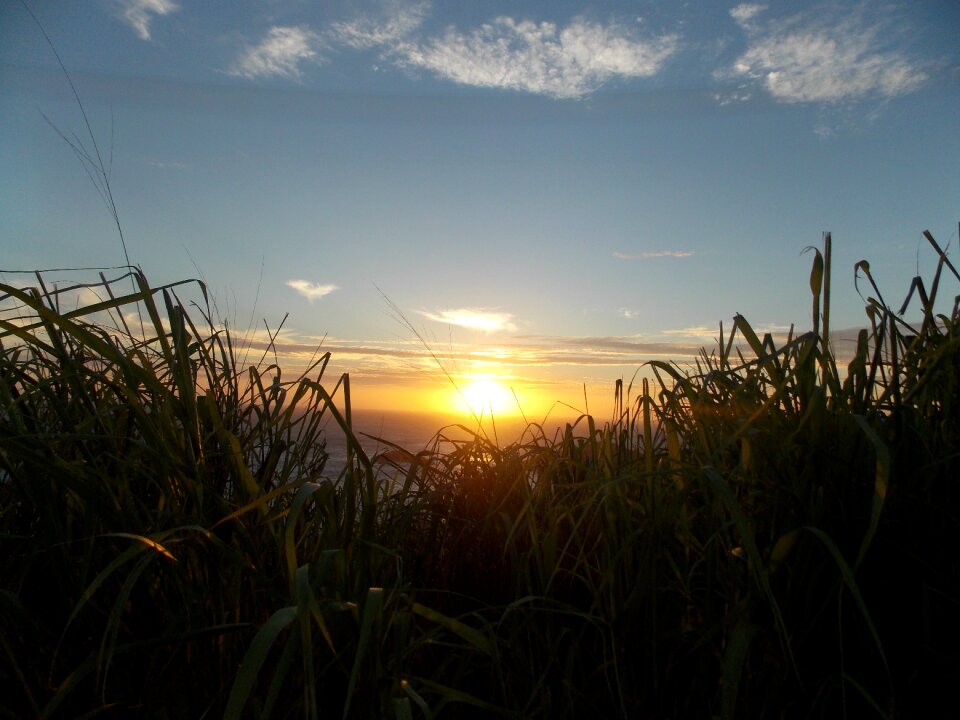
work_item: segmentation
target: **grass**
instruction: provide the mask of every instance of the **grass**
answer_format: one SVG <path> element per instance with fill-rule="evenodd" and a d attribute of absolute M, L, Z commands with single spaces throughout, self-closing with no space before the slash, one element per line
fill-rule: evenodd
<path fill-rule="evenodd" d="M 425 451 L 368 457 L 352 432 L 349 377 L 324 378 L 329 355 L 320 355 L 303 375 L 289 379 L 275 363 L 245 362 L 230 333 L 212 322 L 200 282 L 152 288 L 138 270 L 76 288 L 48 287 L 41 272 L 25 287 L 0 284 L 0 699 L 5 717 L 394 717 L 912 717 L 938 709 L 960 674 L 957 640 L 960 585 L 957 562 L 960 316 L 934 313 L 941 282 L 960 277 L 929 234 L 940 261 L 929 288 L 916 279 L 906 300 L 917 299 L 920 321 L 911 325 L 885 303 L 865 261 L 856 270 L 872 292 L 855 352 L 844 369 L 829 340 L 830 235 L 814 253 L 810 280 L 814 330 L 776 343 L 739 316 L 690 373 L 658 361 L 637 389 L 617 382 L 617 412 L 608 423 L 586 416 L 554 437 L 532 424 L 520 440 L 502 448 L 482 435 L 443 437 Z M 335 475 L 326 463 L 323 426 L 348 438 L 348 464 Z M 79 288 L 103 299 L 76 311 L 60 307 Z"/>

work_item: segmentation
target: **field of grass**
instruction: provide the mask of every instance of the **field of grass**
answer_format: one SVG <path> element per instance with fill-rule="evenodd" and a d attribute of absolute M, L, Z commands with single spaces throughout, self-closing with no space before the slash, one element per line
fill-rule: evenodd
<path fill-rule="evenodd" d="M 70 289 L 48 287 L 39 273 L 24 287 L 0 284 L 0 711 L 3 717 L 288 718 L 926 717 L 954 698 L 960 674 L 960 567 L 957 478 L 960 474 L 960 315 L 934 314 L 940 284 L 960 277 L 930 235 L 941 261 L 934 277 L 909 289 L 910 324 L 884 301 L 864 261 L 856 269 L 870 296 L 856 350 L 838 366 L 829 338 L 830 239 L 814 254 L 810 280 L 814 329 L 777 345 L 739 316 L 691 372 L 653 361 L 654 380 L 616 388 L 618 410 L 611 422 L 585 417 L 555 436 L 532 424 L 521 440 L 503 448 L 476 434 L 411 455 L 398 449 L 370 458 L 352 435 L 349 377 L 324 378 L 329 355 L 321 355 L 303 376 L 288 379 L 268 358 L 242 363 L 229 332 L 216 327 L 204 305 L 181 303 L 178 293 L 204 290 L 197 282 L 152 288 L 139 271 L 87 285 L 102 301 L 74 310 L 61 306 Z M 327 469 L 323 426 L 349 442 L 348 466 L 334 478 Z"/>

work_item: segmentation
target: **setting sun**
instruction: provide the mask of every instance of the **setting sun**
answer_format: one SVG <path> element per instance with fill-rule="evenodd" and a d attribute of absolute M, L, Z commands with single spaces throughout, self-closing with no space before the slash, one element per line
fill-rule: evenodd
<path fill-rule="evenodd" d="M 460 386 L 459 392 L 454 390 L 453 404 L 459 412 L 471 414 L 478 416 L 491 416 L 498 417 L 516 414 L 518 411 L 516 399 L 510 389 L 495 376 L 485 375 L 478 375 L 467 378 Z"/>

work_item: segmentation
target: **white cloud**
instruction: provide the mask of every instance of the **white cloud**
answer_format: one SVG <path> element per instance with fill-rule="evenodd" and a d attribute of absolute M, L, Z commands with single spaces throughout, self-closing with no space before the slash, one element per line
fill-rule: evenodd
<path fill-rule="evenodd" d="M 746 84 L 741 84 L 736 90 L 723 92 L 713 94 L 713 98 L 722 106 L 726 106 L 734 103 L 750 101 L 752 93 L 748 91 Z"/>
<path fill-rule="evenodd" d="M 463 33 L 451 28 L 442 36 L 419 45 L 407 44 L 399 48 L 401 64 L 428 70 L 444 78 L 464 85 L 518 90 L 560 98 L 579 98 L 588 94 L 610 79 L 653 76 L 676 50 L 678 42 L 673 34 L 643 41 L 622 25 L 597 25 L 578 18 L 562 29 L 549 22 L 518 21 L 508 17 L 500 17 L 468 33 Z"/>
<path fill-rule="evenodd" d="M 749 78 L 758 83 L 776 100 L 789 103 L 810 102 L 833 103 L 870 97 L 890 98 L 914 91 L 928 79 L 920 67 L 901 52 L 883 48 L 881 42 L 887 33 L 880 25 L 866 21 L 858 12 L 838 17 L 834 14 L 800 15 L 763 24 L 753 23 L 760 7 L 739 5 L 730 13 L 747 34 L 749 47 L 726 72 L 717 73 L 719 77 Z"/>
<path fill-rule="evenodd" d="M 314 60 L 318 54 L 314 47 L 319 44 L 320 38 L 308 28 L 301 26 L 291 26 L 287 27 L 275 26 L 269 30 L 265 38 L 256 46 L 248 47 L 235 64 L 232 73 L 251 79 L 259 77 L 279 76 L 290 78 L 299 78 L 301 73 L 300 64 L 305 61 Z"/>
<path fill-rule="evenodd" d="M 679 251 L 661 250 L 660 251 L 644 252 L 642 256 L 646 258 L 663 257 L 689 257 L 694 255 L 694 251 L 687 251 L 683 250 Z"/>
<path fill-rule="evenodd" d="M 310 301 L 321 298 L 329 294 L 338 289 L 338 286 L 331 284 L 316 284 L 300 279 L 287 280 L 286 285 L 292 288 Z"/>
<path fill-rule="evenodd" d="M 150 40 L 150 23 L 154 15 L 163 16 L 171 13 L 179 9 L 178 5 L 170 0 L 120 0 L 121 16 L 135 31 L 142 40 Z"/>
<path fill-rule="evenodd" d="M 429 9 L 429 3 L 421 2 L 408 7 L 392 6 L 392 12 L 384 19 L 362 17 L 349 22 L 333 23 L 330 32 L 331 37 L 339 43 L 357 49 L 367 49 L 372 47 L 393 45 L 402 42 L 421 25 Z"/>
<path fill-rule="evenodd" d="M 185 163 L 173 161 L 148 160 L 146 164 L 161 169 L 184 170 L 190 169 L 191 165 Z"/>
<path fill-rule="evenodd" d="M 719 326 L 710 327 L 701 325 L 688 327 L 662 330 L 659 335 L 671 337 L 690 338 L 699 338 L 703 341 L 716 340 L 719 336 Z M 784 338 L 790 330 L 791 326 L 771 323 L 763 324 L 750 324 L 754 331 L 762 337 L 765 333 L 769 333 L 776 338 Z M 724 322 L 724 334 L 728 339 L 733 326 L 731 322 Z"/>
<path fill-rule="evenodd" d="M 689 338 L 712 339 L 717 337 L 719 333 L 718 327 L 701 326 L 693 326 L 689 327 L 663 330 L 661 335 Z"/>
<path fill-rule="evenodd" d="M 637 254 L 626 253 L 615 251 L 612 254 L 613 257 L 621 260 L 626 260 L 630 261 L 645 258 L 670 257 L 689 257 L 694 255 L 694 251 L 683 251 L 662 250 L 658 251 L 650 251 Z"/>
<path fill-rule="evenodd" d="M 733 8 L 729 11 L 731 16 L 741 25 L 747 24 L 754 17 L 761 12 L 765 10 L 767 6 L 759 4 L 742 3 Z"/>
<path fill-rule="evenodd" d="M 516 331 L 516 326 L 513 321 L 513 315 L 509 313 L 495 312 L 479 309 L 462 308 L 441 311 L 437 313 L 426 311 L 419 311 L 422 315 L 434 321 L 486 332 L 505 331 Z"/>
<path fill-rule="evenodd" d="M 823 124 L 818 124 L 814 129 L 814 133 L 822 140 L 828 140 L 835 135 L 835 129 L 827 125 Z"/>

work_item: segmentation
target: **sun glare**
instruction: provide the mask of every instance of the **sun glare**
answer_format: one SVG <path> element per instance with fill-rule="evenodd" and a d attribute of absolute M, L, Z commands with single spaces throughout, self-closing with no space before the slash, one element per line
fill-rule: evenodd
<path fill-rule="evenodd" d="M 460 393 L 455 393 L 455 404 L 460 412 L 485 417 L 500 417 L 517 413 L 517 404 L 512 392 L 503 382 L 492 376 L 473 376 L 460 385 Z"/>

